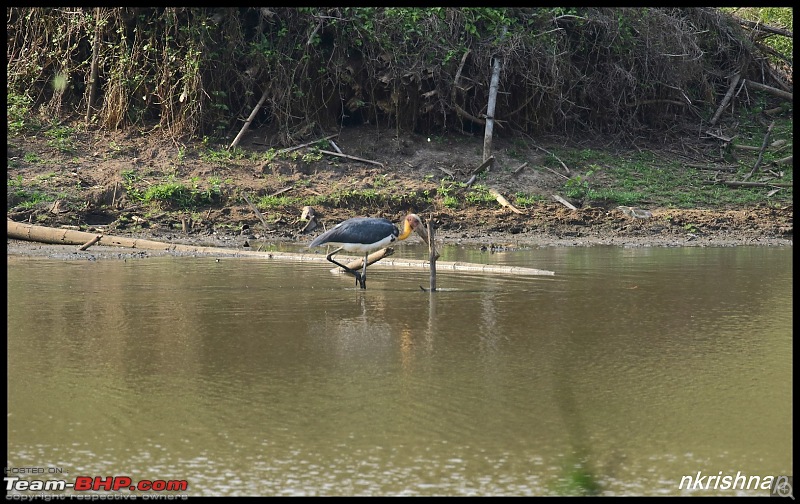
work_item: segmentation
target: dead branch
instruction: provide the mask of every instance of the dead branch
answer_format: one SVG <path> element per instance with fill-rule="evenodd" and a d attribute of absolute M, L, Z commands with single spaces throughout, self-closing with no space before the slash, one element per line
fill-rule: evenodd
<path fill-rule="evenodd" d="M 560 177 L 565 178 L 563 179 L 568 180 L 571 178 L 570 177 L 555 171 L 548 167 L 544 166 L 543 167 L 543 168 Z"/>
<path fill-rule="evenodd" d="M 747 20 L 734 16 L 734 19 L 740 24 L 756 31 L 761 31 L 784 36 L 786 37 L 793 38 L 793 32 L 780 28 L 765 25 L 759 22 L 755 22 Z"/>
<path fill-rule="evenodd" d="M 266 99 L 270 91 L 270 88 L 266 88 L 262 96 L 257 104 L 245 122 L 243 126 L 231 144 L 228 149 L 235 147 L 249 128 L 250 125 L 256 116 Z"/>
<path fill-rule="evenodd" d="M 710 125 L 713 126 L 717 121 L 733 96 L 735 90 L 741 78 L 741 72 L 736 72 L 733 76 L 728 90 L 726 94 L 720 104 L 717 110 L 710 120 Z"/>
<path fill-rule="evenodd" d="M 764 151 L 767 146 L 770 135 L 775 123 L 773 120 L 768 127 L 767 131 L 764 136 L 757 160 L 750 172 L 744 177 L 744 181 L 746 181 L 754 174 L 758 167 L 761 163 L 763 156 Z"/>
<path fill-rule="evenodd" d="M 331 140 L 333 139 L 329 140 L 330 145 L 332 146 L 337 153 L 342 154 L 344 153 L 341 150 L 333 140 Z"/>
<path fill-rule="evenodd" d="M 294 188 L 294 186 L 288 186 L 286 187 L 281 189 L 269 195 L 272 197 L 276 196 L 289 191 L 290 190 Z"/>
<path fill-rule="evenodd" d="M 468 181 L 467 180 L 466 187 L 469 188 L 474 183 L 478 175 L 486 169 L 489 169 L 493 164 L 495 160 L 494 156 L 490 156 L 488 159 L 484 160 L 482 164 L 480 165 L 474 170 L 472 175 Z"/>
<path fill-rule="evenodd" d="M 339 134 L 332 134 L 327 136 L 320 139 L 305 143 L 295 146 L 278 150 L 277 153 L 280 154 L 289 152 L 303 148 L 314 144 L 320 142 L 336 137 Z"/>
<path fill-rule="evenodd" d="M 524 162 L 519 166 L 515 168 L 512 172 L 515 175 L 519 174 L 528 164 L 528 162 Z"/>
<path fill-rule="evenodd" d="M 486 122 L 483 120 L 468 113 L 457 104 L 457 89 L 460 88 L 460 81 L 461 75 L 466 59 L 472 50 L 467 50 L 462 57 L 457 71 L 455 76 L 451 94 L 452 105 L 457 114 L 457 115 L 474 123 L 485 126 Z"/>
<path fill-rule="evenodd" d="M 793 102 L 793 93 L 786 92 L 776 88 L 762 84 L 749 80 L 745 80 L 746 85 L 755 89 L 764 91 L 777 97 Z"/>
<path fill-rule="evenodd" d="M 565 163 L 557 156 L 548 150 L 544 148 L 539 146 L 532 142 L 533 147 L 546 153 L 553 157 L 560 163 L 567 175 L 571 175 L 571 173 L 569 169 Z M 528 137 L 532 139 L 529 134 Z"/>
<path fill-rule="evenodd" d="M 336 152 L 324 150 L 320 149 L 319 152 L 323 154 L 329 155 L 346 158 L 352 160 L 366 163 L 376 165 L 382 168 L 385 166 L 382 163 L 353 156 L 342 154 Z"/>
<path fill-rule="evenodd" d="M 790 183 L 783 183 L 761 182 L 732 181 L 718 180 L 716 181 L 704 181 L 704 183 L 708 185 L 721 184 L 731 187 L 769 187 L 792 188 L 794 184 Z"/>
<path fill-rule="evenodd" d="M 257 208 L 250 200 L 246 194 L 242 193 L 243 198 L 248 204 L 257 216 L 261 222 L 266 232 L 270 231 L 267 223 L 265 219 L 261 213 Z"/>
<path fill-rule="evenodd" d="M 454 173 L 451 171 L 447 169 L 437 166 L 437 168 L 447 174 L 448 176 L 453 177 L 454 177 Z"/>

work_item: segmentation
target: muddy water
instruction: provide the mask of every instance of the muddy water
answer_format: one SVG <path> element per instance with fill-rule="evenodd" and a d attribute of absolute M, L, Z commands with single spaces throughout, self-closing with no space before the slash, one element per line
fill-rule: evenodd
<path fill-rule="evenodd" d="M 449 246 L 441 259 L 553 269 L 555 276 L 531 278 L 438 273 L 439 293 L 426 293 L 427 272 L 371 267 L 366 292 L 321 264 L 276 263 L 252 259 L 175 258 L 86 262 L 8 257 L 8 468 L 39 467 L 45 474 L 23 474 L 22 480 L 122 476 L 137 480 L 187 481 L 186 495 L 547 495 L 589 493 L 605 495 L 767 495 L 766 490 L 731 487 L 735 477 L 792 474 L 792 248 L 548 248 L 495 253 Z M 399 250 L 409 257 L 424 257 L 423 249 L 413 246 Z M 689 491 L 687 475 L 702 482 Z"/>

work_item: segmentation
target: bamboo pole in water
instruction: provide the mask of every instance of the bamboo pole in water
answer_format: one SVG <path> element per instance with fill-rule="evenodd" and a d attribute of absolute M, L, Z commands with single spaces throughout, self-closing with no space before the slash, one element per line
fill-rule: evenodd
<path fill-rule="evenodd" d="M 96 245 L 114 246 L 147 250 L 193 253 L 215 255 L 256 257 L 266 259 L 293 261 L 305 261 L 322 262 L 327 260 L 324 254 L 280 252 L 275 251 L 263 252 L 178 244 L 108 235 L 103 235 Z M 47 227 L 20 223 L 7 220 L 7 238 L 62 245 L 82 245 L 95 238 L 97 234 L 72 230 Z M 456 262 L 436 261 L 437 271 L 445 270 L 463 272 L 522 275 L 531 276 L 552 276 L 556 274 L 552 271 L 521 267 Z M 384 259 L 379 264 L 390 267 L 421 268 L 429 268 L 430 260 L 400 259 Z M 352 261 L 360 258 L 350 257 Z"/>

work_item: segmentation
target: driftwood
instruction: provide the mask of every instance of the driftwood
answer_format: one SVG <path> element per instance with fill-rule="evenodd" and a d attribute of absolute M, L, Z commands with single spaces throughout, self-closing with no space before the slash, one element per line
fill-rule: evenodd
<path fill-rule="evenodd" d="M 515 207 L 501 194 L 497 190 L 493 188 L 489 188 L 489 193 L 504 207 L 506 207 L 518 214 L 525 214 Z"/>
<path fill-rule="evenodd" d="M 555 200 L 559 202 L 568 208 L 572 210 L 577 210 L 577 208 L 565 199 L 557 194 L 553 194 L 552 196 Z"/>
<path fill-rule="evenodd" d="M 260 252 L 249 250 L 237 250 L 214 247 L 195 246 L 161 242 L 108 235 L 103 235 L 100 245 L 150 250 L 241 257 L 255 257 L 263 259 L 293 261 L 327 262 L 325 255 L 310 253 L 272 252 Z M 96 234 L 64 229 L 56 229 L 11 221 L 7 221 L 7 238 L 55 244 L 80 245 L 93 238 Z M 556 274 L 552 271 L 531 268 L 452 262 L 439 262 L 437 268 L 450 271 L 531 276 L 552 276 Z M 429 260 L 390 259 L 380 262 L 384 266 L 414 268 L 429 268 Z"/>
<path fill-rule="evenodd" d="M 270 88 L 267 88 L 264 92 L 262 96 L 250 115 L 245 122 L 243 126 L 229 147 L 229 149 L 235 147 L 249 128 L 250 125 L 256 116 L 266 99 L 270 91 Z"/>
<path fill-rule="evenodd" d="M 329 151 L 320 149 L 319 152 L 323 154 L 346 158 L 356 161 L 372 164 L 379 166 L 382 168 L 385 166 L 382 163 L 357 157 L 338 153 L 333 151 Z"/>

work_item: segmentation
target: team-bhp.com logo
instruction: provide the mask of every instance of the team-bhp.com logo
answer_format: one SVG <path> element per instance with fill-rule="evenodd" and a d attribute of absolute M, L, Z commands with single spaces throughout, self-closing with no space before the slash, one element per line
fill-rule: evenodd
<path fill-rule="evenodd" d="M 120 491 L 124 490 L 135 491 L 155 492 L 186 491 L 189 483 L 185 480 L 149 480 L 145 479 L 134 482 L 130 476 L 114 476 L 100 477 L 78 476 L 73 483 L 65 480 L 24 480 L 13 476 L 4 478 L 6 485 L 6 491 L 32 491 L 51 492 L 64 491 L 68 489 L 76 491 Z"/>

